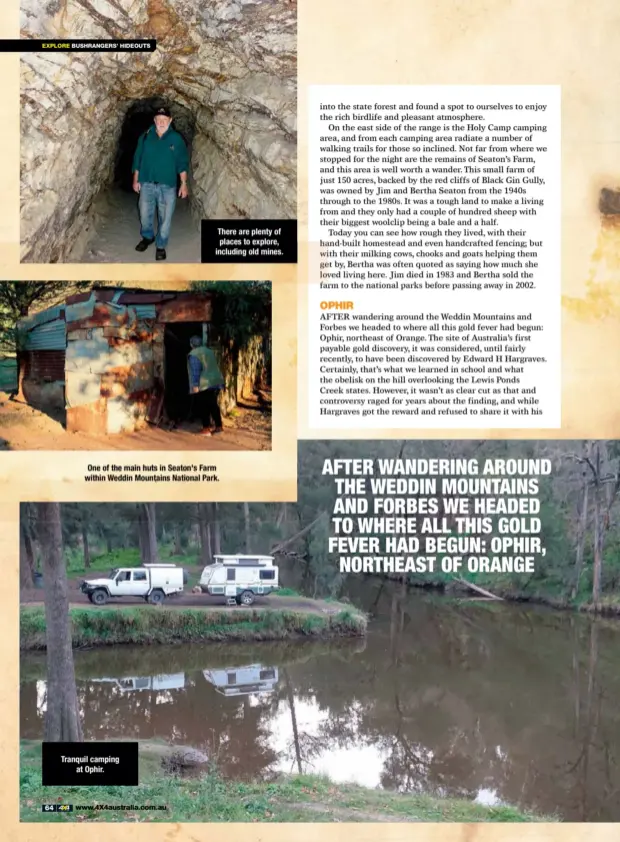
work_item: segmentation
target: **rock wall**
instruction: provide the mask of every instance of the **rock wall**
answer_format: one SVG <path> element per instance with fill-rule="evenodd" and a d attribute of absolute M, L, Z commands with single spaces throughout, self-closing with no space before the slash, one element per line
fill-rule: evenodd
<path fill-rule="evenodd" d="M 159 48 L 153 53 L 23 53 L 21 63 L 21 98 L 22 112 L 21 221 L 22 261 L 63 262 L 87 223 L 93 200 L 112 180 L 121 128 L 128 109 L 137 101 L 156 97 L 189 110 L 195 122 L 190 179 L 191 199 L 196 218 L 294 218 L 296 214 L 296 16 L 296 0 L 46 0 L 21 0 L 21 37 L 46 38 L 157 38 Z"/>

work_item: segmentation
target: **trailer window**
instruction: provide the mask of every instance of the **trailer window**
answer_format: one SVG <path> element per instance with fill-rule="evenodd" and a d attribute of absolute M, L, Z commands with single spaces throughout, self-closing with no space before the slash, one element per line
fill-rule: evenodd
<path fill-rule="evenodd" d="M 134 571 L 132 575 L 133 581 L 146 581 L 147 579 L 146 571 Z"/>
<path fill-rule="evenodd" d="M 228 673 L 227 676 L 227 684 L 230 685 L 234 685 L 237 683 L 236 678 L 236 673 L 232 672 L 234 673 Z"/>
<path fill-rule="evenodd" d="M 259 679 L 262 681 L 271 680 L 275 679 L 275 669 L 265 669 L 260 671 Z"/>
<path fill-rule="evenodd" d="M 235 581 L 235 575 L 236 571 L 235 568 L 230 568 L 228 569 L 227 570 L 227 581 Z"/>
<path fill-rule="evenodd" d="M 273 570 L 261 570 L 260 573 L 260 579 L 263 580 L 271 580 L 275 579 L 275 571 Z"/>

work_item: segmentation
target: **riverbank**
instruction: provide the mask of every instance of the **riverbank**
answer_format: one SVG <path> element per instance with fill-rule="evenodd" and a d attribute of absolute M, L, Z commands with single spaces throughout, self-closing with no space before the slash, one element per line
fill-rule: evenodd
<path fill-rule="evenodd" d="M 303 600 L 309 604 L 294 609 L 266 607 L 228 607 L 174 608 L 149 606 L 71 607 L 72 643 L 75 648 L 124 644 L 163 644 L 211 641 L 278 641 L 298 639 L 362 636 L 366 634 L 367 620 L 364 614 L 351 606 L 340 603 L 321 603 L 311 600 Z M 25 650 L 41 650 L 46 648 L 46 627 L 44 607 L 39 605 L 23 605 L 20 610 L 20 649 Z"/>
<path fill-rule="evenodd" d="M 337 784 L 324 777 L 306 775 L 282 776 L 269 782 L 249 783 L 223 780 L 214 770 L 200 776 L 183 777 L 166 773 L 162 762 L 163 752 L 173 750 L 156 744 L 140 743 L 140 785 L 136 787 L 47 787 L 41 787 L 41 755 L 39 742 L 22 741 L 20 748 L 20 819 L 27 822 L 132 822 L 336 822 L 535 822 L 548 820 L 507 806 L 487 807 L 470 801 L 400 793 L 366 788 L 351 784 Z M 166 806 L 165 810 L 117 810 L 75 809 L 79 805 L 94 805 L 98 803 L 112 807 L 128 804 L 138 806 Z M 74 812 L 63 814 L 42 814 L 40 804 L 52 802 L 74 804 Z"/>
<path fill-rule="evenodd" d="M 508 602 L 525 604 L 538 605 L 562 611 L 568 611 L 591 614 L 606 617 L 620 617 L 620 598 L 615 596 L 605 597 L 595 604 L 591 602 L 577 599 L 573 600 L 565 597 L 559 597 L 554 595 L 541 593 L 529 593 L 522 591 L 515 591 L 499 587 L 491 590 L 495 595 Z"/>
<path fill-rule="evenodd" d="M 498 577 L 488 581 L 480 576 L 472 583 L 487 589 L 489 593 L 507 602 L 537 605 L 564 611 L 570 611 L 608 617 L 620 617 L 620 595 L 605 595 L 597 603 L 593 603 L 584 596 L 571 599 L 553 590 L 546 592 L 542 590 L 531 591 L 517 588 Z M 482 601 L 486 598 L 456 581 L 447 579 L 439 581 L 410 582 L 408 587 L 427 594 L 436 593 L 451 599 L 476 599 Z"/>

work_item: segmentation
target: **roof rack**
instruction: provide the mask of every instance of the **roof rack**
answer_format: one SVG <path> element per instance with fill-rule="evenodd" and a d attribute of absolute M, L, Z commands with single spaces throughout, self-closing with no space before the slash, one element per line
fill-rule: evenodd
<path fill-rule="evenodd" d="M 273 557 L 262 555 L 214 555 L 214 560 L 215 564 L 226 566 L 260 567 L 273 566 Z"/>
<path fill-rule="evenodd" d="M 172 563 L 146 563 L 141 566 L 148 568 L 175 568 L 178 566 Z"/>

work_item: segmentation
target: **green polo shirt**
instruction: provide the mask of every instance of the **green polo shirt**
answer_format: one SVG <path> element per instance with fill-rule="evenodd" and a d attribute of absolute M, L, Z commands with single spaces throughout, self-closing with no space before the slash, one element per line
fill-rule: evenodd
<path fill-rule="evenodd" d="M 181 135 L 170 127 L 161 137 L 157 135 L 156 128 L 153 126 L 140 137 L 134 156 L 132 171 L 139 171 L 139 179 L 140 183 L 155 182 L 176 187 L 178 174 L 189 171 L 189 159 L 186 145 Z"/>

